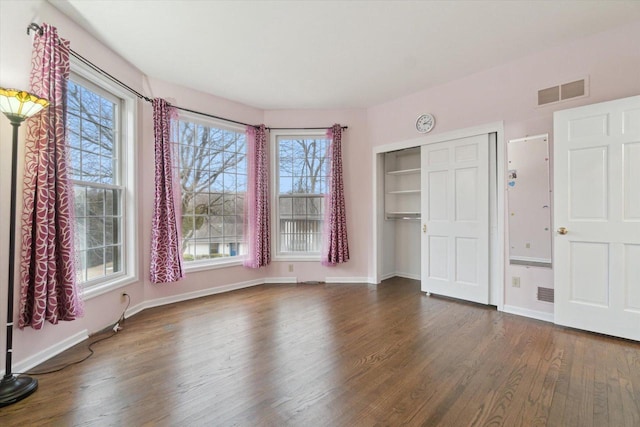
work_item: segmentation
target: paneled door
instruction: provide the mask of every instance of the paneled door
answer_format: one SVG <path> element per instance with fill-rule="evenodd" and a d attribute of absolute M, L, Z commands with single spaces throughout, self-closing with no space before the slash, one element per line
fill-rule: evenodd
<path fill-rule="evenodd" d="M 489 300 L 489 134 L 476 136 L 421 146 L 422 238 L 421 287 L 422 291 L 486 304 Z"/>
<path fill-rule="evenodd" d="M 554 225 L 556 229 L 554 248 L 555 323 L 582 329 L 640 341 L 640 96 L 628 98 L 556 112 L 554 116 Z"/>

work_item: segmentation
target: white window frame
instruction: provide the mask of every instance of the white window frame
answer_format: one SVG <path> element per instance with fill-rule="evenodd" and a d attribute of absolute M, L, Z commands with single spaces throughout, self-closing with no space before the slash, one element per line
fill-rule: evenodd
<path fill-rule="evenodd" d="M 238 266 L 242 265 L 247 256 L 246 254 L 231 257 L 213 258 L 184 262 L 184 268 L 185 272 L 193 272 L 223 268 Z M 240 125 L 236 125 L 228 122 L 212 118 L 205 117 L 201 115 L 180 111 L 178 120 L 192 123 L 204 126 L 235 132 L 246 134 L 246 127 Z M 248 167 L 248 157 L 249 153 L 247 151 L 247 169 Z"/>
<path fill-rule="evenodd" d="M 279 167 L 279 147 L 278 140 L 281 136 L 289 138 L 298 137 L 305 139 L 328 139 L 324 130 L 300 130 L 292 129 L 290 130 L 274 130 L 270 132 L 271 171 L 271 204 L 272 208 L 271 227 L 273 261 L 321 261 L 321 253 L 284 253 L 280 251 L 279 188 L 279 178 L 280 174 Z"/>
<path fill-rule="evenodd" d="M 124 189 L 121 209 L 122 213 L 122 258 L 123 267 L 121 272 L 110 276 L 85 282 L 81 285 L 83 298 L 87 300 L 138 281 L 139 277 L 138 240 L 136 231 L 137 217 L 137 181 L 136 177 L 137 161 L 137 151 L 135 142 L 137 134 L 137 97 L 110 79 L 98 73 L 90 67 L 71 56 L 71 81 L 76 76 L 80 77 L 76 82 L 81 85 L 83 79 L 112 95 L 120 100 L 119 107 L 120 113 L 118 119 L 120 124 L 116 128 L 118 135 L 118 145 L 117 149 L 119 160 L 117 167 L 121 184 Z"/>

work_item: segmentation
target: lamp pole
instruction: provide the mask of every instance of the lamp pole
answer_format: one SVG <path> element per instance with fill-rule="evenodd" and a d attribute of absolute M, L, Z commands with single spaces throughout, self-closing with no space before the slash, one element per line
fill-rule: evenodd
<path fill-rule="evenodd" d="M 6 339 L 5 368 L 5 373 L 0 383 L 0 407 L 6 406 L 17 402 L 27 397 L 37 390 L 38 384 L 37 379 L 27 376 L 15 376 L 12 372 L 12 350 L 13 328 L 13 310 L 15 271 L 15 241 L 16 207 L 17 165 L 18 137 L 18 130 L 24 118 L 14 115 L 6 114 L 10 121 L 13 128 L 12 149 L 11 188 L 10 213 L 9 256 L 8 275 L 7 308 Z"/>

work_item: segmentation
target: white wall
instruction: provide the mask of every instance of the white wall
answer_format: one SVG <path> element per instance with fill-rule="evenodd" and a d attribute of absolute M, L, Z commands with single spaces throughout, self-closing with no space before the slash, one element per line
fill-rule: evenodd
<path fill-rule="evenodd" d="M 370 144 L 374 147 L 417 138 L 414 122 L 419 114 L 429 112 L 436 116 L 435 134 L 504 120 L 505 140 L 553 132 L 553 111 L 640 94 L 640 42 L 640 21 L 632 24 L 546 50 L 482 72 L 376 106 L 368 109 Z M 537 301 L 535 290 L 538 286 L 553 287 L 552 270 L 535 267 L 510 266 L 505 258 L 506 267 L 505 309 L 548 319 L 553 310 L 552 304 Z M 537 108 L 537 90 L 558 84 L 588 76 L 590 80 L 589 97 Z M 512 276 L 521 276 L 521 288 L 515 288 L 510 286 Z M 554 151 L 551 140 L 550 152 Z"/>
<path fill-rule="evenodd" d="M 4 87 L 27 88 L 30 69 L 31 39 L 24 34 L 29 22 L 46 22 L 57 27 L 61 36 L 71 40 L 72 48 L 132 87 L 152 97 L 164 97 L 181 106 L 248 123 L 265 123 L 270 126 L 329 126 L 336 122 L 349 126 L 344 137 L 344 170 L 351 260 L 346 264 L 331 268 L 308 262 L 294 262 L 294 272 L 288 273 L 288 262 L 276 262 L 266 268 L 251 271 L 240 266 L 189 273 L 186 279 L 177 284 L 154 285 L 148 279 L 153 183 L 153 139 L 151 104 L 139 102 L 138 166 L 139 281 L 124 288 L 132 296 L 132 304 L 139 307 L 224 290 L 235 284 L 258 283 L 262 280 L 284 278 L 288 280 L 366 280 L 374 277 L 371 230 L 374 213 L 372 183 L 373 147 L 414 138 L 414 121 L 418 113 L 433 112 L 437 119 L 436 133 L 504 120 L 506 139 L 551 132 L 552 112 L 558 108 L 566 108 L 640 93 L 640 44 L 631 42 L 640 39 L 640 22 L 565 45 L 446 84 L 364 110 L 307 110 L 265 111 L 145 76 L 43 0 L 0 1 L 0 85 Z M 86 301 L 86 316 L 80 320 L 45 326 L 42 330 L 17 330 L 14 337 L 14 362 L 23 364 L 51 354 L 52 349 L 61 348 L 116 321 L 124 307 L 120 289 Z M 591 78 L 590 97 L 560 105 L 535 108 L 535 94 L 538 89 L 587 75 Z M 536 302 L 531 290 L 538 285 L 551 286 L 549 273 L 530 270 L 516 273 L 522 277 L 521 288 L 506 288 L 506 303 L 527 310 L 550 313 L 553 308 Z M 3 155 L 0 161 L 0 224 L 8 224 L 9 176 L 9 158 Z M 7 247 L 0 247 L 0 318 L 6 318 L 6 304 Z M 0 146 L 5 154 L 10 143 L 11 129 L 3 115 L 0 119 Z M 8 242 L 8 229 L 0 226 L 0 242 Z M 409 259 L 407 270 L 418 264 Z M 516 271 L 509 266 L 506 279 Z M 0 328 L 0 340 L 4 341 L 4 328 Z"/>

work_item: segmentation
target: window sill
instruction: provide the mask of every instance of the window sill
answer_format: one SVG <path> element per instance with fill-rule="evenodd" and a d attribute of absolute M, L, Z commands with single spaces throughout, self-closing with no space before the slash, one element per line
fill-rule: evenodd
<path fill-rule="evenodd" d="M 81 288 L 82 299 L 86 301 L 99 296 L 113 291 L 119 288 L 121 288 L 138 281 L 138 277 L 133 275 L 129 275 L 125 276 L 120 276 L 111 280 L 102 283 L 96 284 L 86 288 Z"/>
<path fill-rule="evenodd" d="M 274 257 L 273 261 L 288 262 L 297 262 L 295 261 L 304 262 L 320 262 L 321 260 L 320 255 L 286 255 L 278 255 Z"/>
<path fill-rule="evenodd" d="M 245 257 L 242 256 L 232 260 L 216 261 L 206 260 L 208 261 L 196 261 L 185 263 L 185 272 L 188 273 L 209 270 L 232 267 L 238 266 L 242 266 Z"/>

